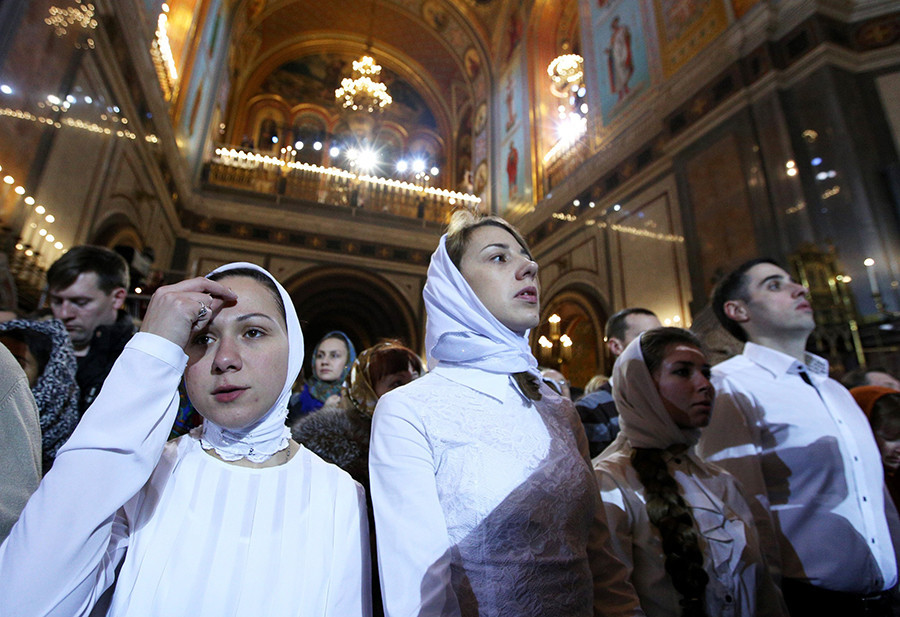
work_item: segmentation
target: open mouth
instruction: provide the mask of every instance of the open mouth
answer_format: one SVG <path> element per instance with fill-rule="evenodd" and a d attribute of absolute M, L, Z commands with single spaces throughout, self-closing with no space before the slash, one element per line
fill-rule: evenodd
<path fill-rule="evenodd" d="M 536 287 L 529 286 L 521 290 L 517 293 L 515 297 L 519 299 L 522 299 L 528 302 L 536 303 L 538 295 Z"/>

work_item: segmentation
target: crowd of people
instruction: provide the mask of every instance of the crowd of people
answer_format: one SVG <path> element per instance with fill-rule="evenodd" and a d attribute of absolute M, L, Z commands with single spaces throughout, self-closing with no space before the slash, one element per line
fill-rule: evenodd
<path fill-rule="evenodd" d="M 846 388 L 829 377 L 828 361 L 805 351 L 815 323 L 807 291 L 776 263 L 762 258 L 745 263 L 718 282 L 710 304 L 723 326 L 743 343 L 743 352 L 712 367 L 700 339 L 686 329 L 663 327 L 652 311 L 630 306 L 607 320 L 606 343 L 616 360 L 610 377 L 593 380 L 576 402 L 562 373 L 538 366 L 528 340 L 541 315 L 538 266 L 520 232 L 501 219 L 457 212 L 431 258 L 423 294 L 426 313 L 425 362 L 401 341 L 385 340 L 358 353 L 348 334 L 332 331 L 314 344 L 310 375 L 301 381 L 305 342 L 290 295 L 266 269 L 239 262 L 156 290 L 137 332 L 123 309 L 128 282 L 127 263 L 112 251 L 90 246 L 72 248 L 48 272 L 49 319 L 10 318 L 0 324 L 0 615 L 275 615 L 727 617 L 900 615 L 897 563 L 900 523 L 894 501 L 900 493 L 900 384 L 885 370 L 858 371 Z"/>

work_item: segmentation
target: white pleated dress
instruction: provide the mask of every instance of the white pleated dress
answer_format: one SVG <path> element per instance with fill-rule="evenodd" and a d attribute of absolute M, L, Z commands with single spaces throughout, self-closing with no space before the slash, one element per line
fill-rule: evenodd
<path fill-rule="evenodd" d="M 204 452 L 195 433 L 164 443 L 178 403 L 175 391 L 186 360 L 181 349 L 159 337 L 141 333 L 132 340 L 110 374 L 100 396 L 87 414 L 0 550 L 0 612 L 5 616 L 86 615 L 113 581 L 115 568 L 121 564 L 108 616 L 354 616 L 370 614 L 369 546 L 363 489 L 346 474 L 303 448 L 284 465 L 259 469 L 229 465 Z"/>

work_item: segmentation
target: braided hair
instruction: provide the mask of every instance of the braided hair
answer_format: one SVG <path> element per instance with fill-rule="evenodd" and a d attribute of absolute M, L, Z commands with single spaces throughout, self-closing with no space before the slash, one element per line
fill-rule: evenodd
<path fill-rule="evenodd" d="M 699 535 L 694 526 L 694 520 L 690 508 L 678 492 L 678 485 L 669 472 L 661 449 L 635 448 L 632 455 L 632 464 L 645 488 L 646 506 L 651 523 L 657 527 L 662 537 L 665 567 L 677 592 L 681 594 L 682 617 L 706 617 L 704 596 L 709 577 L 703 567 L 703 556 L 699 544 Z"/>
<path fill-rule="evenodd" d="M 685 502 L 663 456 L 664 450 L 656 448 L 634 448 L 632 455 L 632 464 L 645 489 L 646 507 L 650 521 L 660 531 L 665 557 L 665 568 L 681 598 L 682 617 L 706 617 L 704 596 L 709 577 L 703 566 L 704 557 L 700 547 L 700 541 L 690 506 Z M 670 346 L 677 343 L 688 344 L 702 350 L 700 342 L 690 332 L 677 328 L 659 328 L 644 333 L 641 339 L 641 350 L 649 371 L 653 374 L 661 364 Z"/>

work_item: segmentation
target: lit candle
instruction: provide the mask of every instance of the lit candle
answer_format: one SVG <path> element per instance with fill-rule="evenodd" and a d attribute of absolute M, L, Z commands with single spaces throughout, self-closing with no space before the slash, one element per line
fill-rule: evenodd
<path fill-rule="evenodd" d="M 550 329 L 551 337 L 554 341 L 559 339 L 560 327 L 560 323 L 561 319 L 559 315 L 553 314 L 547 319 L 550 324 Z"/>
<path fill-rule="evenodd" d="M 864 266 L 866 266 L 868 278 L 871 290 L 873 296 L 880 296 L 880 292 L 877 281 L 876 274 L 874 269 L 875 261 L 871 258 L 866 258 L 864 261 Z"/>

